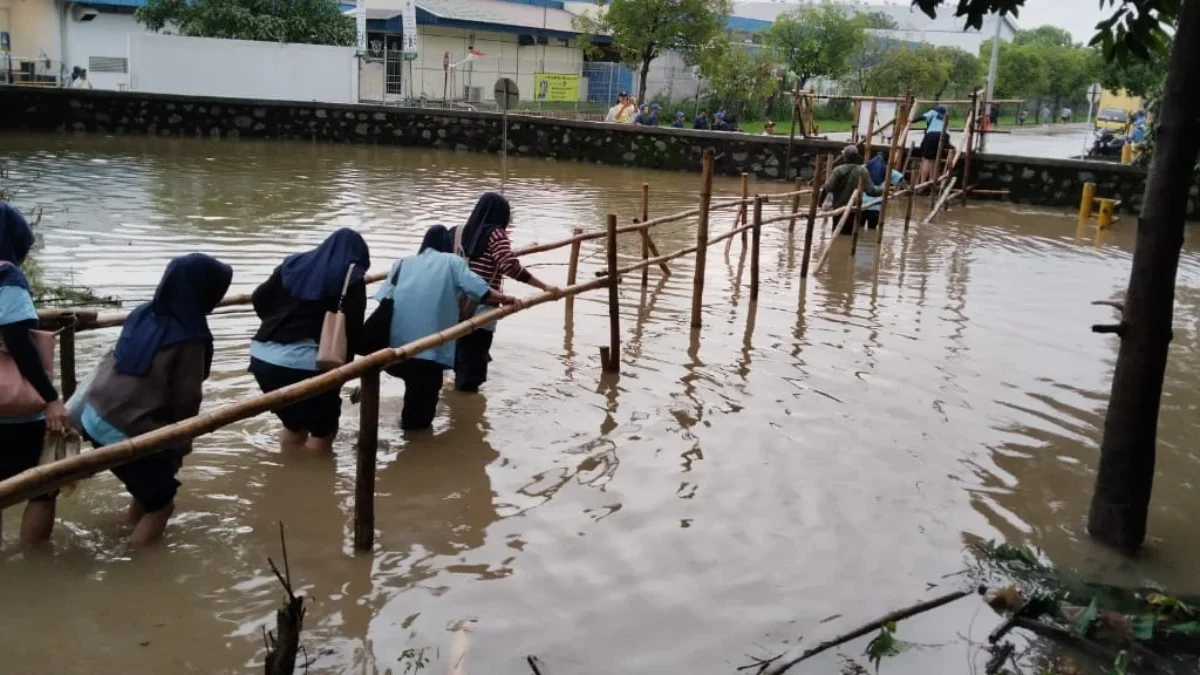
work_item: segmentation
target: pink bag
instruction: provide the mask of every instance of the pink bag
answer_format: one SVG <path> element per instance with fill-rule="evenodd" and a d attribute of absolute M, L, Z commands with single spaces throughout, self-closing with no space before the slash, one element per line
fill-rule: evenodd
<path fill-rule="evenodd" d="M 46 403 L 34 387 L 22 376 L 18 367 L 0 336 L 0 417 L 22 417 L 34 415 L 45 411 Z M 56 333 L 38 330 L 31 330 L 30 334 L 48 376 L 53 382 L 54 370 L 54 355 L 56 343 Z"/>

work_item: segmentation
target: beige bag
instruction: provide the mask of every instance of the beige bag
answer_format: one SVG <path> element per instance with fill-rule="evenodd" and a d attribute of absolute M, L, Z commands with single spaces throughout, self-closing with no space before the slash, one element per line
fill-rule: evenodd
<path fill-rule="evenodd" d="M 473 300 L 465 295 L 460 294 L 458 297 L 459 313 L 459 321 L 466 321 L 474 316 L 481 302 Z M 464 226 L 459 226 L 455 228 L 454 243 L 454 253 L 469 265 L 470 260 L 462 244 Z M 497 267 L 491 278 L 486 280 L 490 290 L 499 275 L 499 267 Z"/>
<path fill-rule="evenodd" d="M 355 266 L 351 264 L 347 272 L 336 311 L 326 313 L 323 321 L 317 357 L 317 366 L 322 370 L 330 370 L 346 364 L 348 356 L 348 350 L 346 330 L 346 320 L 343 311 L 343 305 Z"/>
<path fill-rule="evenodd" d="M 0 417 L 22 417 L 34 415 L 45 411 L 46 403 L 31 383 L 24 379 L 15 361 L 0 338 Z M 41 359 L 42 365 L 52 382 L 54 375 L 54 358 L 56 342 L 56 334 L 48 331 L 31 330 L 30 335 Z"/>

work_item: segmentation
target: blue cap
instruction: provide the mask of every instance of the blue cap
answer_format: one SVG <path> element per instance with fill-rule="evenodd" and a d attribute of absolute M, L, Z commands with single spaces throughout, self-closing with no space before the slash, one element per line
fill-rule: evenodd
<path fill-rule="evenodd" d="M 674 114 L 676 114 L 676 117 L 683 117 L 685 116 L 685 112 L 683 111 L 678 111 Z"/>
<path fill-rule="evenodd" d="M 652 110 L 663 110 L 662 106 L 656 103 L 655 103 L 650 106 Z"/>
<path fill-rule="evenodd" d="M 941 114 L 945 114 L 947 110 L 945 106 L 943 105 L 936 105 L 933 110 L 938 113 Z"/>

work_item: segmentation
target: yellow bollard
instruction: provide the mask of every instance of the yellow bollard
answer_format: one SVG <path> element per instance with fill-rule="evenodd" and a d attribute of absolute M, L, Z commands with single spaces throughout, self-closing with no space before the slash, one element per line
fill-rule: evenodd
<path fill-rule="evenodd" d="M 1115 200 L 1102 198 L 1098 200 L 1099 204 L 1098 216 L 1098 227 L 1101 229 L 1108 229 L 1111 225 L 1113 220 L 1115 208 Z"/>
<path fill-rule="evenodd" d="M 1121 153 L 1121 164 L 1128 165 L 1132 163 L 1133 159 L 1133 154 L 1134 148 L 1132 143 L 1126 143 L 1122 146 Z"/>
<path fill-rule="evenodd" d="M 1083 184 L 1083 188 L 1079 212 L 1079 224 L 1085 224 L 1091 216 L 1095 195 L 1096 187 L 1095 183 L 1090 182 Z"/>

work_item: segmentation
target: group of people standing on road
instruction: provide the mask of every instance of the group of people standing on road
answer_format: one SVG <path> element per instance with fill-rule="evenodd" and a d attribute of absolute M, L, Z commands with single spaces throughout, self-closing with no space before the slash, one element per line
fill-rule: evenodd
<path fill-rule="evenodd" d="M 170 260 L 151 300 L 129 313 L 117 342 L 76 395 L 82 397 L 78 418 L 68 415 L 36 345 L 39 324 L 29 284 L 21 268 L 35 240 L 31 226 L 16 209 L 0 201 L 0 359 L 9 359 L 12 368 L 0 366 L 0 481 L 37 466 L 49 435 L 65 434 L 73 426 L 98 449 L 196 416 L 203 398 L 203 383 L 211 374 L 214 349 L 208 318 L 232 284 L 233 268 L 207 254 L 193 253 Z M 249 370 L 264 393 L 306 381 L 322 372 L 332 344 L 334 360 L 344 363 L 365 352 L 366 274 L 371 265 L 369 247 L 358 232 L 344 227 L 331 234 L 317 248 L 288 256 L 252 294 L 252 303 L 261 325 L 251 341 Z M 383 326 L 388 346 L 397 347 L 441 331 L 494 307 L 521 303 L 501 290 L 504 276 L 549 292 L 559 290 L 534 276 L 514 255 L 509 237 L 511 206 L 503 195 L 482 194 L 465 224 L 449 229 L 439 224 L 428 229 L 416 254 L 395 261 L 375 299 L 391 301 L 389 322 Z M 400 426 L 408 431 L 429 428 L 435 416 L 445 371 L 454 370 L 454 388 L 461 392 L 476 392 L 487 379 L 495 328 L 494 321 L 455 341 L 433 347 L 385 370 L 406 383 Z M 179 484 L 176 475 L 192 445 L 189 441 L 121 465 L 112 471 L 130 493 L 131 544 L 147 544 L 160 538 L 173 511 Z M 332 390 L 273 411 L 283 424 L 278 440 L 282 451 L 330 452 L 341 417 L 340 391 Z M 28 548 L 49 539 L 55 516 L 55 493 L 29 500 L 22 522 L 20 543 Z M 9 391 L 29 388 L 39 404 L 33 413 L 6 408 Z M 344 320 L 342 339 L 327 341 L 331 314 Z"/>

